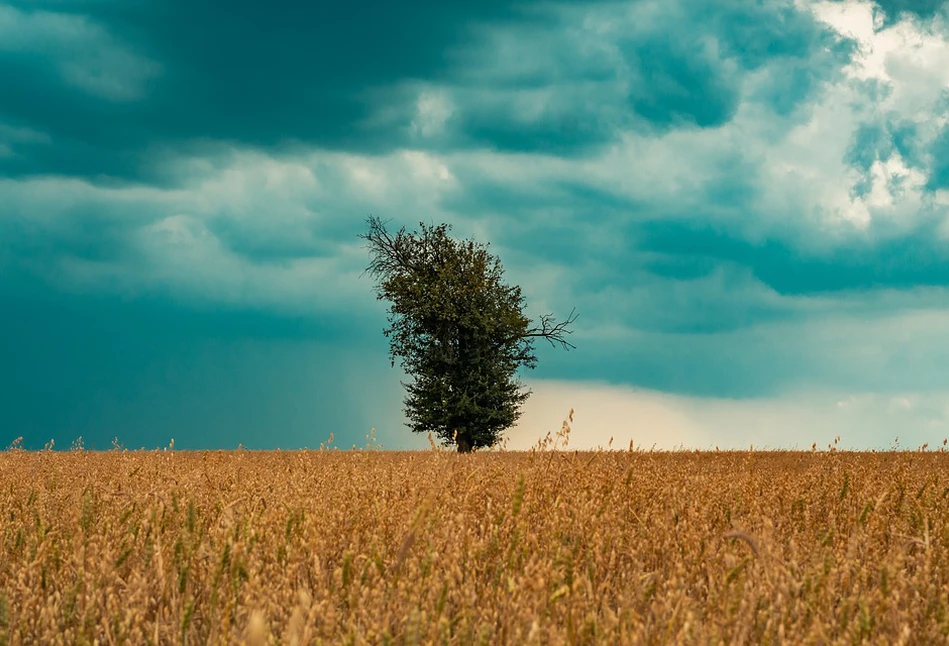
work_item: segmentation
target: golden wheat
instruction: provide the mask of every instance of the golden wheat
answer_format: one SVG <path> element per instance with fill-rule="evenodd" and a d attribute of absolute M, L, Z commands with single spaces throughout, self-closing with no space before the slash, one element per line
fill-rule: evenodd
<path fill-rule="evenodd" d="M 0 453 L 0 644 L 302 644 L 321 643 L 572 644 L 945 643 L 949 634 L 949 454 L 937 452 L 861 453 L 833 452 L 488 452 L 462 456 L 447 452 L 310 451 L 292 452 L 13 452 Z"/>

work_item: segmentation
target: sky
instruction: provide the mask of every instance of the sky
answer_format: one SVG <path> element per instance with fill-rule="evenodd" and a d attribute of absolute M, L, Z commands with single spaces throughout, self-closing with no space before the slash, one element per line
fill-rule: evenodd
<path fill-rule="evenodd" d="M 486 242 L 527 297 L 527 315 L 578 313 L 570 353 L 538 344 L 538 369 L 520 375 L 532 394 L 507 448 L 529 448 L 575 411 L 568 448 L 811 448 L 914 448 L 949 438 L 949 3 L 933 0 L 838 1 L 632 0 L 627 2 L 494 0 L 392 3 L 180 0 L 0 0 L 0 450 L 21 436 L 26 448 L 111 447 L 205 449 L 318 447 L 333 434 L 335 447 L 365 446 L 369 432 L 387 449 L 428 447 L 403 424 L 401 371 L 387 360 L 386 305 L 374 296 L 362 234 L 370 214 L 404 227 L 447 221 L 456 236 Z"/>

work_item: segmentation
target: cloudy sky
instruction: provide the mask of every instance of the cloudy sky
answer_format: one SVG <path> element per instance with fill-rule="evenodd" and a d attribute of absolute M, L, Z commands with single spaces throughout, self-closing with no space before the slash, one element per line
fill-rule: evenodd
<path fill-rule="evenodd" d="M 364 445 L 369 428 L 391 449 L 428 446 L 403 426 L 401 372 L 388 364 L 384 304 L 375 301 L 360 234 L 370 213 L 411 228 L 420 221 L 452 223 L 455 234 L 489 243 L 528 298 L 529 314 L 579 312 L 571 353 L 538 346 L 540 366 L 522 377 L 534 393 L 507 446 L 526 448 L 576 409 L 570 447 L 614 446 L 810 447 L 813 442 L 859 448 L 942 444 L 949 424 L 949 4 L 931 0 L 830 1 L 662 0 L 539 3 L 525 0 L 390 3 L 175 0 L 0 0 L 0 443 L 67 448 L 80 435 L 88 448 L 174 445 L 179 448 L 313 448 L 334 434 L 338 446 Z"/>

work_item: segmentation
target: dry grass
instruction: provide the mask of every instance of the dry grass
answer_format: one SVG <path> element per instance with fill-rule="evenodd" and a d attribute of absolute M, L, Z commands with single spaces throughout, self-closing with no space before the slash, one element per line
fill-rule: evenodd
<path fill-rule="evenodd" d="M 945 643 L 949 634 L 949 454 L 936 452 L 874 454 L 837 452 L 596 452 L 483 453 L 465 456 L 444 452 L 77 452 L 0 452 L 0 644 L 162 643 L 545 644 Z"/>

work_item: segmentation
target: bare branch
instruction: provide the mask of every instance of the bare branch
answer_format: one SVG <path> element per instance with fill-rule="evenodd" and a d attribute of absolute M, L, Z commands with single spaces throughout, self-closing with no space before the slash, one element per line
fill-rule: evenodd
<path fill-rule="evenodd" d="M 368 273 L 374 277 L 390 274 L 399 270 L 411 270 L 413 266 L 411 254 L 405 244 L 404 228 L 400 229 L 394 236 L 390 235 L 385 226 L 388 221 L 383 221 L 378 217 L 370 215 L 367 220 L 369 227 L 369 233 L 357 236 L 367 241 L 371 257 L 371 261 L 368 267 L 364 270 L 363 275 Z"/>
<path fill-rule="evenodd" d="M 542 338 L 546 340 L 555 348 L 558 343 L 566 350 L 577 348 L 563 337 L 574 332 L 567 328 L 576 320 L 577 314 L 574 307 L 566 320 L 557 323 L 552 314 L 545 314 L 540 316 L 540 328 L 531 328 L 522 333 L 502 340 L 498 345 L 503 345 L 523 339 L 530 338 Z"/>
<path fill-rule="evenodd" d="M 577 314 L 574 307 L 566 320 L 557 323 L 552 314 L 545 314 L 540 317 L 541 328 L 531 328 L 517 338 L 525 338 L 532 337 L 545 339 L 554 347 L 559 343 L 565 350 L 574 349 L 577 347 L 565 340 L 564 335 L 568 335 L 574 332 L 567 328 L 576 320 Z"/>

